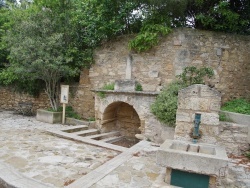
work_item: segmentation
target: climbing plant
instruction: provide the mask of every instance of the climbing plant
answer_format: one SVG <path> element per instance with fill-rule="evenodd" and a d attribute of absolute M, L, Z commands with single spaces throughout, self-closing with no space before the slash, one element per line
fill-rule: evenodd
<path fill-rule="evenodd" d="M 165 36 L 171 32 L 171 28 L 169 27 L 158 24 L 148 24 L 144 26 L 143 26 L 141 30 L 137 36 L 132 40 L 129 43 L 129 47 L 130 49 L 140 53 L 146 51 L 150 49 L 154 46 L 158 44 L 160 37 Z"/>

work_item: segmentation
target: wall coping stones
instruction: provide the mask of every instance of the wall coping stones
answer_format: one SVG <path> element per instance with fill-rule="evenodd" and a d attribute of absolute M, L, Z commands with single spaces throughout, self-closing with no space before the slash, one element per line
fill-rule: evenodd
<path fill-rule="evenodd" d="M 113 94 L 128 94 L 143 95 L 152 95 L 156 96 L 161 92 L 154 92 L 138 91 L 123 91 L 107 90 L 98 89 L 94 90 L 90 90 L 93 92 L 101 92 Z"/>

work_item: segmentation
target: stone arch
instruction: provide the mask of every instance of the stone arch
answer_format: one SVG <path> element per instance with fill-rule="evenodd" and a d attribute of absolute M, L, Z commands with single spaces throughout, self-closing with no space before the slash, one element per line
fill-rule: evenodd
<path fill-rule="evenodd" d="M 133 105 L 130 104 L 126 102 L 120 101 L 115 101 L 114 102 L 110 102 L 110 103 L 105 105 L 104 110 L 102 114 L 101 128 L 101 132 L 119 131 L 121 135 L 127 138 L 128 139 L 135 139 L 135 135 L 141 133 L 140 129 L 141 123 L 140 117 L 139 116 Z"/>

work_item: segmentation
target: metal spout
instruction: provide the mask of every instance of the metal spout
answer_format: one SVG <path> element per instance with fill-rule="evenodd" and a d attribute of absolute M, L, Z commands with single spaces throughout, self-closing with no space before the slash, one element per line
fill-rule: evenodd
<path fill-rule="evenodd" d="M 193 142 L 196 143 L 197 141 L 197 140 L 200 136 L 199 131 L 199 127 L 201 120 L 201 114 L 199 113 L 195 113 L 194 127 L 193 132 L 193 139 L 194 137 Z"/>

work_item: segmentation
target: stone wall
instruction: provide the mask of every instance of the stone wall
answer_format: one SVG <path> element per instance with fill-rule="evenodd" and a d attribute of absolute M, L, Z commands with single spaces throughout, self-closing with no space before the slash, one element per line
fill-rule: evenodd
<path fill-rule="evenodd" d="M 204 143 L 211 143 L 213 144 L 217 142 L 217 137 L 219 134 L 219 115 L 218 113 L 220 109 L 221 98 L 221 94 L 216 90 L 209 87 L 205 85 L 199 84 L 195 84 L 197 85 L 192 85 L 186 88 L 179 91 L 178 96 L 178 107 L 176 117 L 175 139 L 191 141 L 194 139 L 190 135 L 194 126 L 195 113 L 201 114 L 200 126 L 199 128 L 201 136 L 198 140 Z"/>
<path fill-rule="evenodd" d="M 16 92 L 12 89 L 9 87 L 0 87 L 0 108 L 3 109 L 17 109 L 18 107 L 18 102 L 32 102 L 33 104 L 33 112 L 37 111 L 35 110 L 41 108 L 46 108 L 50 106 L 50 104 L 46 94 L 45 93 L 41 93 L 38 97 L 34 97 L 27 94 L 24 94 Z"/>
<path fill-rule="evenodd" d="M 137 80 L 143 87 L 144 91 L 158 91 L 174 79 L 176 75 L 180 74 L 185 66 L 194 66 L 201 67 L 203 66 L 212 67 L 215 73 L 215 77 L 209 84 L 215 87 L 222 95 L 223 102 L 235 97 L 249 97 L 250 89 L 250 55 L 249 51 L 250 45 L 250 36 L 235 35 L 184 28 L 182 29 L 176 29 L 165 38 L 161 40 L 160 44 L 148 52 L 139 54 L 128 51 L 128 41 L 134 36 L 127 36 L 119 38 L 110 42 L 106 43 L 95 52 L 95 64 L 90 70 L 90 82 L 92 88 L 97 89 L 108 83 L 111 83 L 118 79 L 125 79 L 126 61 L 129 54 L 131 53 L 132 59 L 132 79 Z"/>
<path fill-rule="evenodd" d="M 91 91 L 92 87 L 90 83 L 89 76 L 89 71 L 86 69 L 85 69 L 81 72 L 79 84 L 71 85 L 70 84 L 69 91 L 69 103 L 68 105 L 72 106 L 75 112 L 77 112 L 82 117 L 86 119 L 90 118 L 94 118 L 95 116 L 94 108 L 95 96 L 94 92 Z"/>
<path fill-rule="evenodd" d="M 91 90 L 91 87 L 88 75 L 89 75 L 88 70 L 83 70 L 80 77 L 80 82 L 69 86 L 69 102 L 68 106 L 72 106 L 75 111 L 84 118 L 89 119 L 87 118 L 93 117 L 95 116 L 94 109 L 94 94 Z M 33 102 L 33 112 L 36 112 L 37 109 L 45 109 L 50 107 L 50 103 L 48 98 L 46 94 L 45 93 L 41 93 L 38 97 L 34 97 L 27 94 L 18 93 L 9 87 L 0 87 L 0 109 L 17 109 L 18 105 L 18 102 L 25 102 L 29 101 Z"/>
<path fill-rule="evenodd" d="M 234 123 L 224 122 L 220 122 L 219 130 L 219 134 L 217 138 L 217 144 L 225 146 L 228 154 L 239 155 L 244 154 L 249 148 L 248 139 L 247 141 L 248 133 L 248 125 L 241 125 Z"/>
<path fill-rule="evenodd" d="M 176 75 L 180 74 L 184 67 L 193 65 L 198 67 L 205 66 L 211 66 L 215 72 L 215 78 L 209 84 L 214 86 L 217 90 L 221 92 L 223 102 L 235 97 L 249 97 L 250 89 L 250 62 L 250 55 L 249 51 L 250 47 L 250 36 L 245 36 L 235 35 L 184 28 L 175 30 L 165 38 L 161 39 L 160 43 L 148 52 L 139 54 L 128 51 L 128 41 L 135 36 L 123 36 L 112 41 L 106 43 L 96 50 L 94 58 L 96 62 L 89 71 L 83 70 L 79 84 L 70 87 L 71 97 L 70 104 L 79 114 L 85 118 L 94 117 L 94 93 L 89 90 L 94 89 L 100 89 L 104 84 L 115 82 L 114 80 L 125 79 L 126 62 L 129 54 L 131 54 L 132 60 L 132 79 L 141 83 L 144 91 L 160 91 L 164 85 L 166 85 L 174 79 Z M 0 108 L 15 108 L 19 100 L 23 101 L 23 97 L 17 97 L 18 94 L 14 93 L 10 90 L 1 88 L 1 99 Z M 36 99 L 28 99 L 37 102 L 36 108 L 50 105 L 43 93 L 42 96 Z"/>
<path fill-rule="evenodd" d="M 248 125 L 240 125 L 235 123 L 223 122 L 219 122 L 219 117 L 218 113 L 220 108 L 220 93 L 214 89 L 210 88 L 206 85 L 196 84 L 198 85 L 193 85 L 179 91 L 178 98 L 178 107 L 176 117 L 176 125 L 174 138 L 180 140 L 192 141 L 193 139 L 190 135 L 194 126 L 194 121 L 195 113 L 201 113 L 201 122 L 199 128 L 201 131 L 201 137 L 196 140 L 201 143 L 207 143 L 219 145 L 226 147 L 227 154 L 240 155 L 249 149 L 248 138 Z"/>

